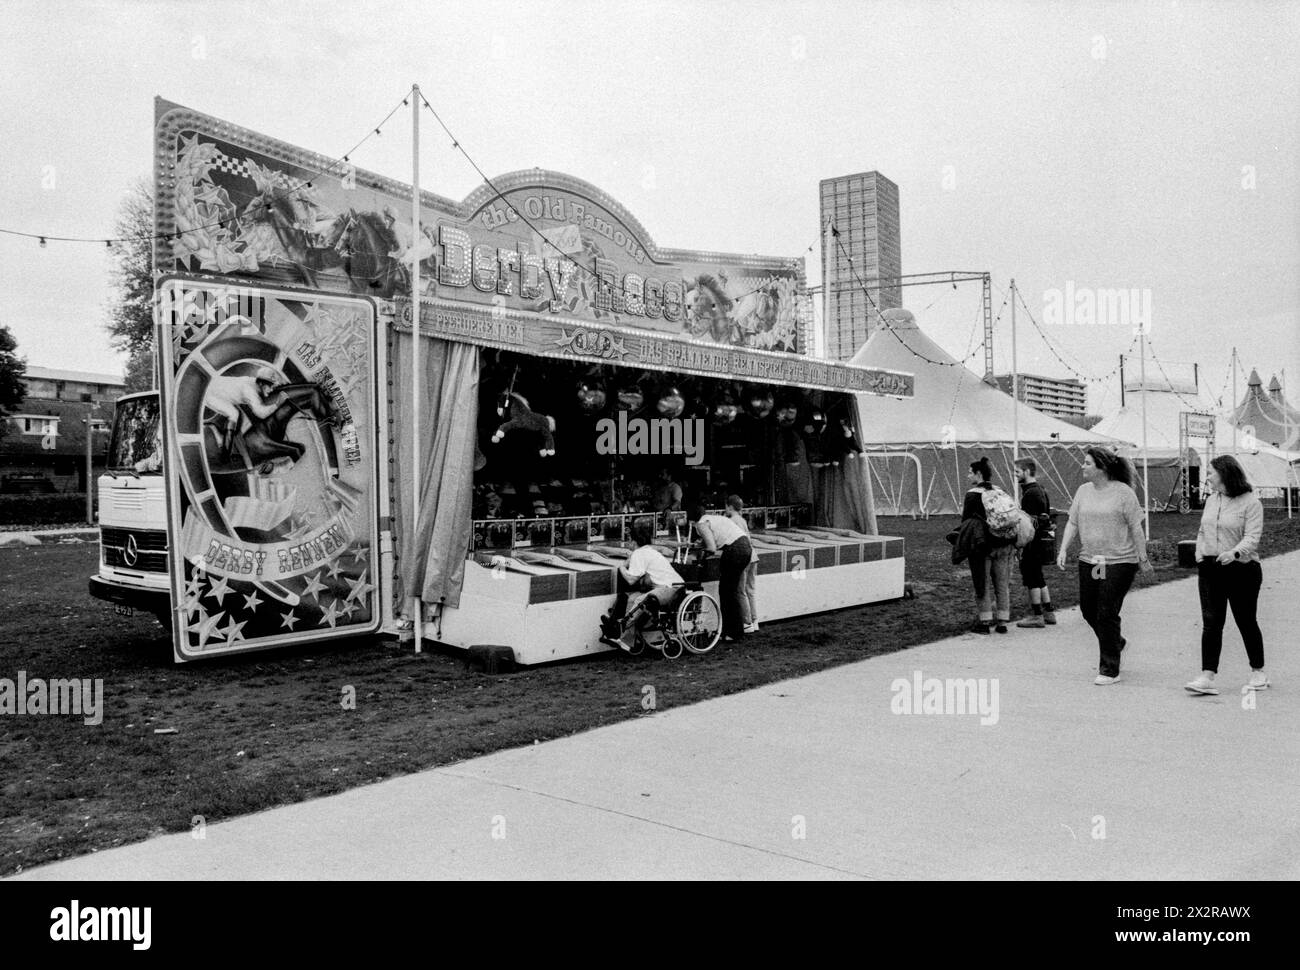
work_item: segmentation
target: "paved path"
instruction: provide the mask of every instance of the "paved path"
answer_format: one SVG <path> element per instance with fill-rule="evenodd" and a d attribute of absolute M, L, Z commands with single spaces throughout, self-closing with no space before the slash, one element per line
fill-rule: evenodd
<path fill-rule="evenodd" d="M 87 527 L 40 530 L 32 531 L 0 531 L 0 547 L 8 545 L 16 546 L 20 545 L 28 546 L 72 540 L 85 541 L 98 541 L 99 531 L 96 525 Z"/>
<path fill-rule="evenodd" d="M 1013 878 L 1300 879 L 1300 662 L 1295 647 L 1300 621 L 1300 552 L 1265 561 L 1262 623 L 1274 687 L 1255 696 L 1238 693 L 1249 672 L 1239 637 L 1229 623 L 1217 697 L 1189 697 L 1180 686 L 1199 670 L 1199 612 L 1193 579 L 1133 591 L 1123 613 L 1129 641 L 1121 684 L 1095 687 L 1096 643 L 1076 610 L 1063 613 L 1058 627 L 982 637 L 970 634 L 524 749 L 517 749 L 206 827 L 203 841 L 183 833 L 40 867 L 18 877 L 26 879 L 540 878 L 945 879 Z M 925 678 L 985 678 L 998 684 L 998 721 L 983 727 L 979 715 L 901 715 L 891 712 L 892 683 L 917 671 Z"/>

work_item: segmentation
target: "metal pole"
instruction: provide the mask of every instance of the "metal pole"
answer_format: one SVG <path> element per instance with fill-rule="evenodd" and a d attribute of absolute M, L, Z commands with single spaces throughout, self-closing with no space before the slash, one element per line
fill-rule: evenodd
<path fill-rule="evenodd" d="M 1232 454 L 1234 458 L 1238 455 L 1237 434 L 1237 423 L 1235 411 L 1237 406 L 1237 357 L 1235 345 L 1232 349 L 1232 380 L 1233 392 L 1231 401 L 1232 447 Z"/>
<path fill-rule="evenodd" d="M 86 518 L 88 525 L 94 525 L 93 508 L 93 499 L 95 484 L 93 477 L 92 439 L 93 435 L 92 416 L 95 408 L 93 403 L 88 407 L 86 421 L 86 449 L 85 453 L 86 483 Z"/>
<path fill-rule="evenodd" d="M 1014 463 L 1019 457 L 1019 446 L 1018 423 L 1020 402 L 1017 351 L 1016 308 L 1017 293 L 1014 278 L 1011 278 L 1010 284 L 1012 363 L 1013 429 L 1013 472 L 1012 476 L 1013 492 L 1015 499 L 1019 504 L 1020 494 L 1018 480 L 1014 473 Z"/>
<path fill-rule="evenodd" d="M 1281 400 L 1284 428 L 1284 433 L 1282 443 L 1282 448 L 1284 455 L 1289 455 L 1287 448 L 1290 442 L 1289 407 L 1286 386 L 1286 375 L 1285 368 L 1281 368 Z M 1285 489 L 1287 500 L 1287 518 L 1292 519 L 1292 494 L 1290 481 L 1284 480 Z M 1294 478 L 1294 468 L 1288 457 L 1287 462 L 1288 471 Z"/>
<path fill-rule="evenodd" d="M 420 477 L 421 392 L 420 347 L 419 240 L 420 236 L 419 131 L 420 92 L 417 84 L 412 85 L 412 224 L 411 247 L 411 306 L 412 320 L 411 343 L 411 406 L 412 462 L 410 472 L 411 515 L 410 528 L 410 540 L 407 544 L 408 556 L 414 561 L 420 513 Z M 413 624 L 415 654 L 421 653 L 423 639 L 421 590 L 416 585 L 414 570 L 410 570 L 413 587 L 409 592 Z"/>
<path fill-rule="evenodd" d="M 1140 335 L 1140 350 L 1141 354 L 1140 377 L 1142 400 L 1142 439 L 1143 461 L 1144 512 L 1144 524 L 1146 535 L 1149 541 L 1151 535 L 1149 523 L 1150 502 L 1149 491 L 1148 464 L 1147 415 L 1147 389 L 1145 383 L 1145 328 Z"/>
<path fill-rule="evenodd" d="M 1124 382 L 1125 382 L 1124 369 L 1124 354 L 1121 354 L 1119 360 L 1120 393 L 1121 395 L 1121 408 L 1126 407 L 1126 400 Z"/>

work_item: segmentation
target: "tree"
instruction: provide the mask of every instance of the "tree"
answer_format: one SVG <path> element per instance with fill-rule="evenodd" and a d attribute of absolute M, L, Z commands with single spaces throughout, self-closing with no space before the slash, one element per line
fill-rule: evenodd
<path fill-rule="evenodd" d="M 113 291 L 108 308 L 107 327 L 112 345 L 119 351 L 127 354 L 126 392 L 151 389 L 152 383 L 152 362 L 154 350 L 153 317 L 154 284 L 152 272 L 154 223 L 152 190 L 148 180 L 141 178 L 131 185 L 121 202 L 114 232 L 121 241 L 113 244 L 111 282 Z"/>
<path fill-rule="evenodd" d="M 7 415 L 13 413 L 22 403 L 26 395 L 26 386 L 24 380 L 26 369 L 26 361 L 16 355 L 17 343 L 7 326 L 0 325 L 0 438 L 3 438 L 8 427 Z"/>

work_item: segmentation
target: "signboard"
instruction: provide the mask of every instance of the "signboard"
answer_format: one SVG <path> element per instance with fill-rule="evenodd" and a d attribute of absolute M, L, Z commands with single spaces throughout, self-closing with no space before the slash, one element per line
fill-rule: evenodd
<path fill-rule="evenodd" d="M 1211 414 L 1192 412 L 1180 412 L 1184 421 L 1187 436 L 1214 440 L 1215 434 L 1215 417 Z"/>
<path fill-rule="evenodd" d="M 370 633 L 378 628 L 380 611 L 374 576 L 379 557 L 374 302 L 352 297 L 171 278 L 159 285 L 158 300 L 166 460 L 173 473 L 168 475 L 169 556 L 175 659 L 188 660 L 291 643 Z"/>
<path fill-rule="evenodd" d="M 410 233 L 410 187 L 161 100 L 156 102 L 156 267 L 160 272 L 202 273 L 388 299 L 409 294 L 411 257 L 418 257 L 425 294 L 468 306 L 522 312 L 544 320 L 558 317 L 766 351 L 797 352 L 797 321 L 807 299 L 802 259 L 661 249 L 631 213 L 595 186 L 570 176 L 537 169 L 503 175 L 459 202 L 422 192 L 421 238 L 413 244 Z"/>
<path fill-rule="evenodd" d="M 498 310 L 489 311 L 444 300 L 428 299 L 422 301 L 421 332 L 447 339 L 510 350 L 545 357 L 584 360 L 672 372 L 844 392 L 863 392 L 902 397 L 912 397 L 915 379 L 912 374 L 781 353 L 727 346 L 678 336 L 573 322 L 564 318 L 538 319 L 521 313 Z M 400 306 L 399 325 L 409 331 L 411 324 L 410 302 Z"/>

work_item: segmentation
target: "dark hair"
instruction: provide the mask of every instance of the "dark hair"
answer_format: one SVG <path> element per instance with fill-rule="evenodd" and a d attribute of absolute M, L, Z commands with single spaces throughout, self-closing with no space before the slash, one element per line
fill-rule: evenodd
<path fill-rule="evenodd" d="M 727 505 L 732 509 L 738 512 L 743 510 L 744 506 L 744 501 L 739 495 L 734 494 L 727 496 Z"/>
<path fill-rule="evenodd" d="M 1134 476 L 1132 467 L 1126 459 L 1114 451 L 1099 447 L 1090 447 L 1085 450 L 1085 454 L 1093 460 L 1095 466 L 1100 470 L 1110 479 L 1133 488 Z"/>
<path fill-rule="evenodd" d="M 687 511 L 687 517 L 689 522 L 696 522 L 706 513 L 706 509 L 704 505 L 697 502 L 691 504 Z"/>
<path fill-rule="evenodd" d="M 631 535 L 633 540 L 637 546 L 643 546 L 651 544 L 655 535 L 655 530 L 653 522 L 647 519 L 634 520 L 631 530 Z"/>
<path fill-rule="evenodd" d="M 977 460 L 970 463 L 970 470 L 980 475 L 984 482 L 989 482 L 992 477 L 992 467 L 987 457 L 982 457 Z"/>
<path fill-rule="evenodd" d="M 1249 482 L 1242 467 L 1236 459 L 1228 454 L 1211 459 L 1210 465 L 1218 474 L 1223 486 L 1224 492 L 1230 497 L 1235 497 L 1253 491 L 1253 487 Z"/>
<path fill-rule="evenodd" d="M 1031 475 L 1036 475 L 1037 471 L 1037 467 L 1036 463 L 1033 459 L 1021 457 L 1015 460 L 1015 465 L 1021 468 Z"/>

